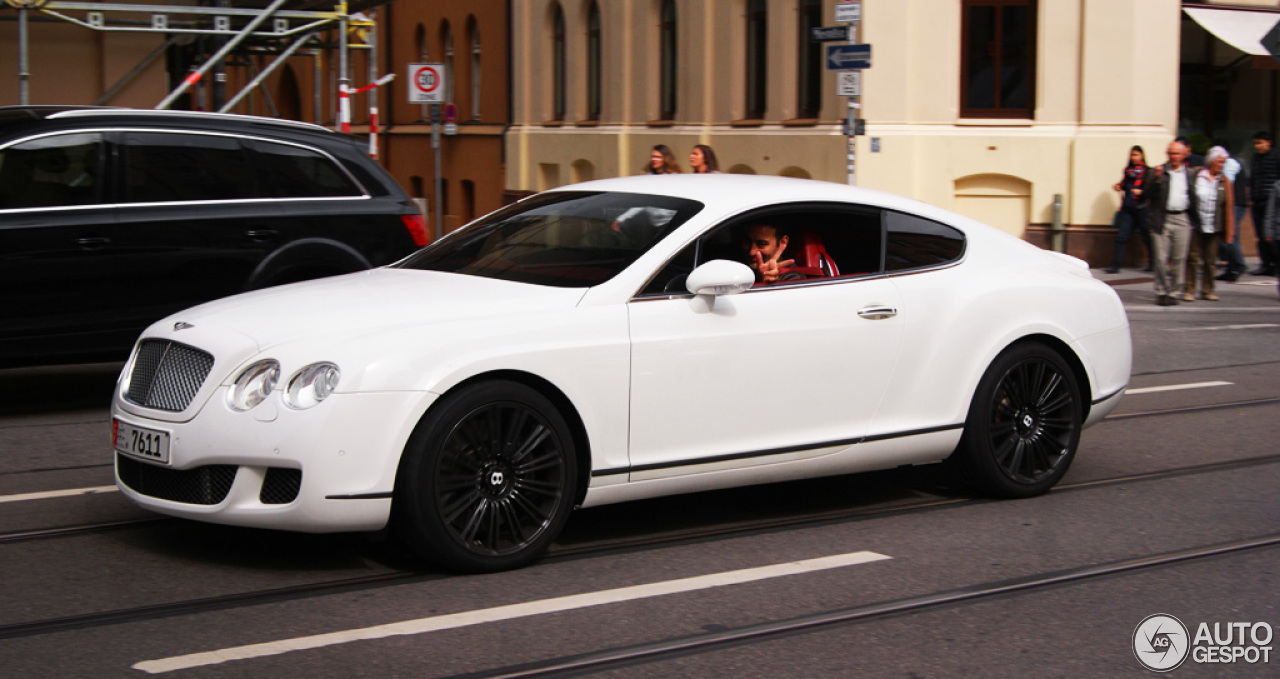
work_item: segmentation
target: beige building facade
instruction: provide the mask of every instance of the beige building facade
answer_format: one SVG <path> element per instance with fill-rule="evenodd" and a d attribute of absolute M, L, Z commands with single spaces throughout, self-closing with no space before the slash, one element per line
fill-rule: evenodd
<path fill-rule="evenodd" d="M 1055 221 L 1063 226 L 1059 241 L 1067 251 L 1098 263 L 1110 255 L 1118 196 L 1113 190 L 1133 144 L 1143 145 L 1152 163 L 1163 162 L 1165 145 L 1192 119 L 1180 120 L 1180 86 L 1197 54 L 1180 40 L 1184 32 L 1206 35 L 1183 11 L 1186 7 L 1271 11 L 1277 3 L 1264 0 L 1198 3 L 1175 0 L 863 0 L 859 41 L 873 45 L 872 67 L 863 72 L 860 115 L 867 134 L 856 138 L 856 184 L 906 195 L 971 216 L 1038 244 L 1052 245 Z M 724 171 L 798 176 L 840 182 L 848 181 L 847 139 L 842 131 L 847 99 L 836 94 L 836 73 L 822 68 L 816 74 L 803 63 L 822 47 L 808 41 L 808 25 L 835 25 L 836 0 L 530 0 L 512 5 L 513 124 L 507 135 L 507 188 L 532 192 L 582 180 L 640 173 L 653 144 L 668 144 L 686 170 L 692 145 L 711 144 Z M 1220 43 L 1209 69 L 1235 68 L 1235 81 L 1265 78 L 1267 57 L 1241 64 L 1239 51 Z M 1235 96 L 1261 99 L 1273 109 L 1276 93 L 1238 86 Z M 1274 128 L 1274 115 L 1259 124 Z"/>

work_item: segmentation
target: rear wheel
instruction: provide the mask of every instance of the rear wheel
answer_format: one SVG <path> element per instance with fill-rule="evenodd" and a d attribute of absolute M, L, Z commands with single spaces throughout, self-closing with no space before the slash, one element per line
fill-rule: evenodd
<path fill-rule="evenodd" d="M 570 430 L 555 406 L 534 389 L 515 382 L 495 381 L 468 385 L 432 409 L 416 429 L 407 446 L 397 490 L 397 528 L 403 540 L 420 555 L 446 568 L 469 572 L 490 572 L 523 566 L 540 556 L 560 532 L 572 507 L 576 475 L 576 459 Z"/>
<path fill-rule="evenodd" d="M 972 403 L 955 462 L 978 490 L 999 497 L 1029 497 L 1046 492 L 1065 475 L 1076 452 L 1083 421 L 1083 406 L 1080 388 L 1073 372 L 1062 357 L 1047 346 L 1036 343 L 1023 343 L 1012 347 L 997 357 L 980 382 Z"/>

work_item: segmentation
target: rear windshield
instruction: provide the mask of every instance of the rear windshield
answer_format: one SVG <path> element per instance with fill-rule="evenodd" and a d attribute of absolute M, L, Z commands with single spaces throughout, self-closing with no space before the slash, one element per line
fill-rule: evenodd
<path fill-rule="evenodd" d="M 401 268 L 449 272 L 557 287 L 588 287 L 607 281 L 630 265 L 647 250 L 699 211 L 703 205 L 691 200 L 642 194 L 586 192 L 554 192 L 537 195 L 501 210 L 437 242 L 394 266 Z"/>

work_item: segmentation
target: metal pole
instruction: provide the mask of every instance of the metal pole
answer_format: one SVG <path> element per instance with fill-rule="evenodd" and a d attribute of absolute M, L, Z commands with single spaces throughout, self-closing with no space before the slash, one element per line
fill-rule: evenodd
<path fill-rule="evenodd" d="M 378 156 L 378 106 L 377 97 L 380 89 L 376 87 L 368 93 L 369 111 L 369 146 L 368 150 L 370 157 L 376 160 Z M 375 23 L 367 33 L 366 41 L 369 47 L 368 57 L 368 83 L 374 83 L 378 81 L 377 68 L 377 27 Z"/>
<path fill-rule="evenodd" d="M 431 104 L 432 134 L 432 146 L 434 150 L 434 180 L 435 206 L 434 210 L 435 218 L 435 238 L 439 239 L 443 235 L 442 212 L 442 194 L 443 190 L 442 169 L 442 153 L 440 139 L 440 104 Z"/>
<path fill-rule="evenodd" d="M 249 36 L 276 11 L 289 0 L 275 0 L 264 11 L 249 22 L 242 31 L 224 45 L 196 71 L 188 75 L 181 85 L 172 92 L 159 104 L 154 108 L 159 109 L 166 109 L 189 88 L 197 82 L 212 68 L 217 64 L 230 52 Z M 345 30 L 345 18 L 343 24 Z"/>
<path fill-rule="evenodd" d="M 339 11 L 341 15 L 339 22 L 339 44 L 338 83 L 339 109 L 337 120 L 337 129 L 344 132 L 350 132 L 350 104 L 348 90 L 350 81 L 349 74 L 348 49 L 348 31 L 349 27 L 346 1 L 339 3 Z"/>
<path fill-rule="evenodd" d="M 285 63 L 290 56 L 315 35 L 315 31 L 305 35 L 290 46 L 283 52 L 265 69 L 256 75 L 252 81 L 247 84 L 218 110 L 221 114 L 227 112 L 233 108 L 248 94 L 274 72 L 277 68 Z"/>
<path fill-rule="evenodd" d="M 18 7 L 19 53 L 19 103 L 23 105 L 29 105 L 29 77 L 30 79 L 28 52 L 28 20 L 26 7 Z"/>

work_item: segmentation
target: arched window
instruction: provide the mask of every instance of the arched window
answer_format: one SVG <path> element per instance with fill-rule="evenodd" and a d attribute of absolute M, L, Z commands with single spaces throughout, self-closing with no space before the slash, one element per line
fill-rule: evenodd
<path fill-rule="evenodd" d="M 602 105 L 602 41 L 599 2 L 593 1 L 589 7 L 587 21 L 587 119 L 595 121 L 600 119 Z"/>
<path fill-rule="evenodd" d="M 481 120 L 481 47 L 480 36 L 477 22 L 474 16 L 469 16 L 467 30 L 471 62 L 470 69 L 471 119 L 477 121 Z"/>
<path fill-rule="evenodd" d="M 746 119 L 763 119 L 766 113 L 767 91 L 766 70 L 768 61 L 767 56 L 767 0 L 748 0 L 747 8 L 746 37 Z"/>
<path fill-rule="evenodd" d="M 674 0 L 663 0 L 660 13 L 660 42 L 659 46 L 660 56 L 660 119 L 665 120 L 675 120 L 677 106 L 677 16 Z"/>
<path fill-rule="evenodd" d="M 566 112 L 566 41 L 564 11 L 561 5 L 557 2 L 553 7 L 552 28 L 553 58 L 552 71 L 553 110 L 552 119 L 558 121 L 564 121 Z"/>
<path fill-rule="evenodd" d="M 819 118 L 821 109 L 823 64 L 823 44 L 810 40 L 811 28 L 822 27 L 822 0 L 800 0 L 798 7 L 798 43 L 797 111 L 796 118 Z"/>
<path fill-rule="evenodd" d="M 454 82 L 454 42 L 451 27 L 447 20 L 442 22 L 441 29 L 441 42 L 444 59 L 444 65 L 446 77 L 446 89 L 445 96 L 446 102 L 454 102 L 453 92 Z"/>

